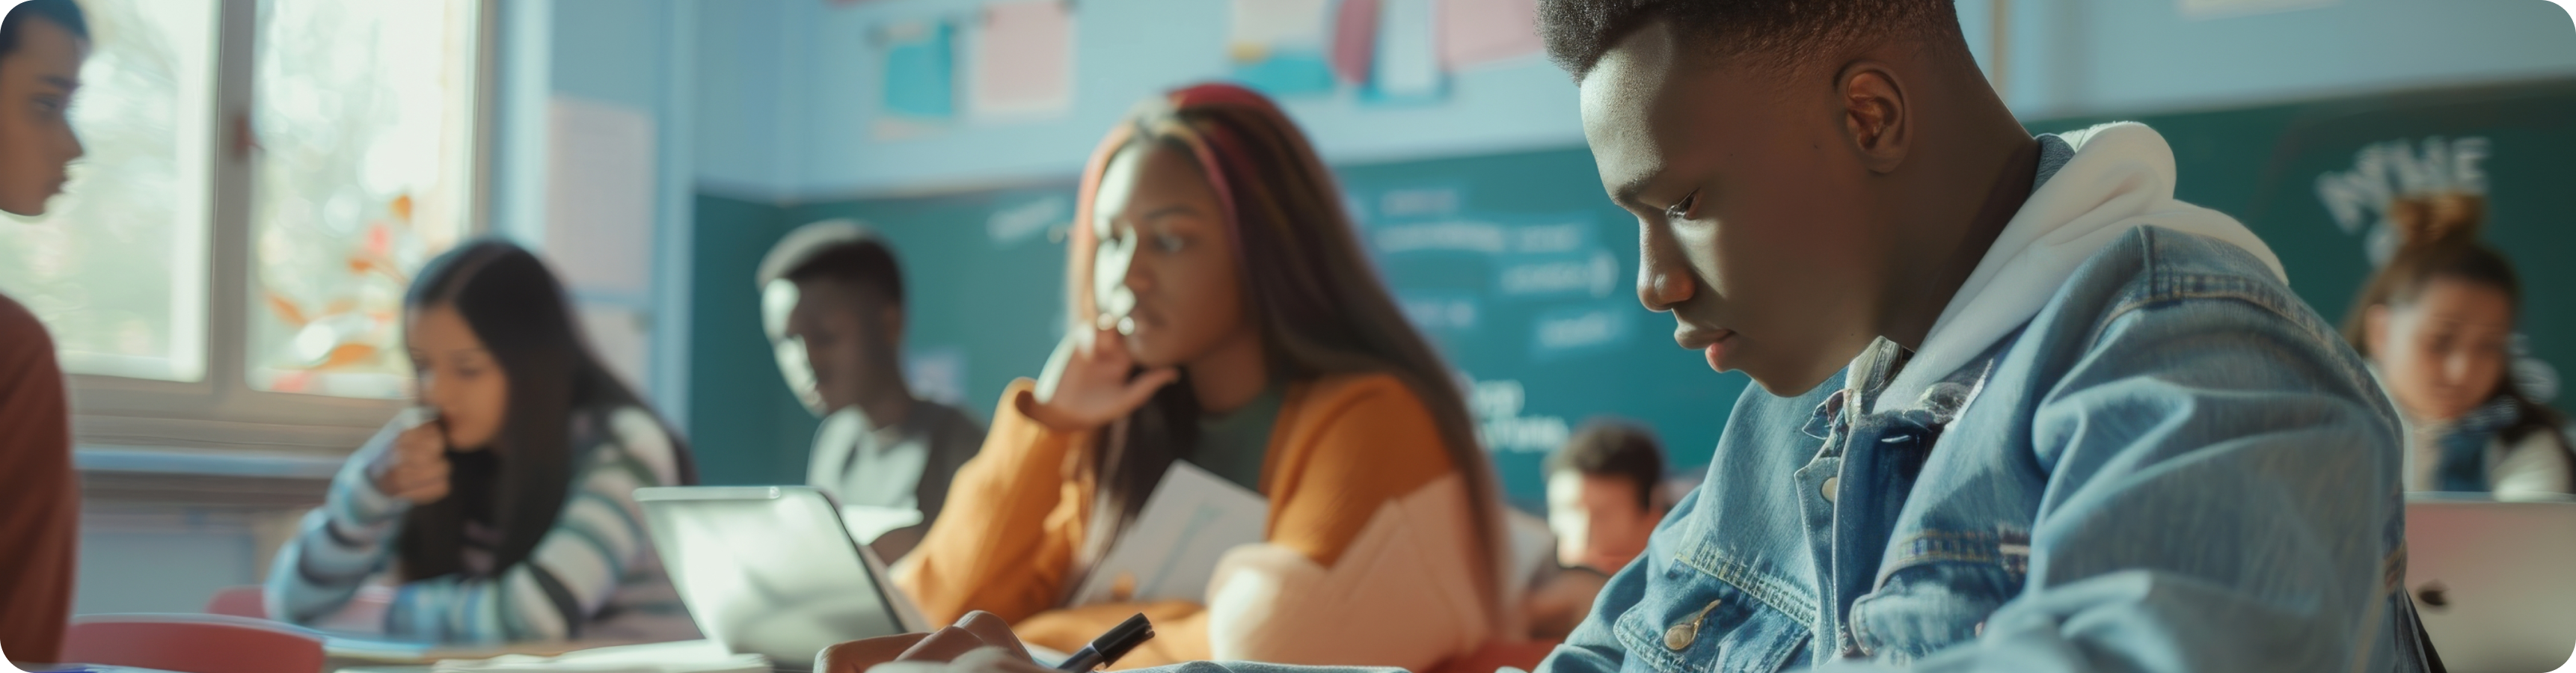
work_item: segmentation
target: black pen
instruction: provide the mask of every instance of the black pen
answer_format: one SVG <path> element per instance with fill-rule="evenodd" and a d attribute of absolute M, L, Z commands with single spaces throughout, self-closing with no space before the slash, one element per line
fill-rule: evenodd
<path fill-rule="evenodd" d="M 1111 664 L 1154 636 L 1153 628 L 1144 614 L 1138 613 L 1096 638 L 1080 650 L 1071 654 L 1057 669 L 1063 671 L 1079 673 L 1088 673 L 1104 666 Z"/>

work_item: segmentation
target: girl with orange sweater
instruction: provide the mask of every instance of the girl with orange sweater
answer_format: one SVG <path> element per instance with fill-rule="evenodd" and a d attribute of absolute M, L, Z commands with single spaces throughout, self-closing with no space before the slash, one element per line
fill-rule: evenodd
<path fill-rule="evenodd" d="M 998 614 L 1029 643 L 1070 652 L 1134 612 L 1151 615 L 1160 635 L 1118 663 L 1126 668 L 1207 659 L 1404 667 L 1420 670 L 1511 631 L 1495 486 L 1458 390 L 1431 346 L 1408 325 L 1365 257 L 1331 176 L 1285 113 L 1259 94 L 1232 85 L 1201 85 L 1151 102 L 1108 135 L 1086 169 L 1069 255 L 1068 299 L 1077 325 L 1038 381 L 1018 381 L 1004 393 L 982 452 L 958 471 L 942 516 L 894 578 L 936 624 L 978 609 Z M 1262 494 L 1269 504 L 1264 540 L 1227 553 L 1201 602 L 1065 605 L 1087 568 L 1101 559 L 1174 461 L 1186 461 Z"/>

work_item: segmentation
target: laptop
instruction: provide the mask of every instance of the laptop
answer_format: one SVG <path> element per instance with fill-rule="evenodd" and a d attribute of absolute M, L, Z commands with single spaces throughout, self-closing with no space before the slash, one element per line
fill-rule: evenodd
<path fill-rule="evenodd" d="M 2436 650 L 2448 670 L 2461 673 L 2558 671 L 2576 652 L 2576 502 L 2503 502 L 2442 494 L 2410 494 L 2406 507 L 2407 585 Z"/>
<path fill-rule="evenodd" d="M 852 539 L 832 499 L 807 485 L 769 487 L 648 487 L 635 491 L 657 549 L 673 583 L 701 632 L 733 653 L 764 655 L 781 671 L 808 671 L 820 650 L 844 641 L 929 630 L 906 596 L 888 586 L 885 565 L 866 545 Z"/>

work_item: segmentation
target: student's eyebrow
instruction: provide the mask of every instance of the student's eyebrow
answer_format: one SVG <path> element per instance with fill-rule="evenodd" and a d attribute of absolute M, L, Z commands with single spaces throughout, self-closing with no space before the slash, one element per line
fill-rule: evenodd
<path fill-rule="evenodd" d="M 1160 207 L 1148 212 L 1137 218 L 1138 223 L 1150 222 L 1174 215 L 1197 214 L 1195 209 L 1192 205 L 1183 203 Z"/>
<path fill-rule="evenodd" d="M 48 75 L 40 78 L 42 81 L 57 87 L 68 93 L 76 90 L 80 87 L 80 83 L 76 79 L 59 76 Z"/>

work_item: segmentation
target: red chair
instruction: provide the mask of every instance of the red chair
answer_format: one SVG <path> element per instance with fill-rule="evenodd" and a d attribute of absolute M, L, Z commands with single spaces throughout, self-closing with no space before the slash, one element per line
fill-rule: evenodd
<path fill-rule="evenodd" d="M 75 616 L 66 632 L 61 656 L 66 662 L 142 668 L 185 673 L 319 673 L 326 663 L 322 636 L 308 630 L 278 622 L 227 615 L 142 613 Z"/>
<path fill-rule="evenodd" d="M 262 619 L 267 618 L 264 602 L 264 587 L 257 585 L 228 587 L 219 591 L 210 599 L 205 609 L 205 613 Z"/>

